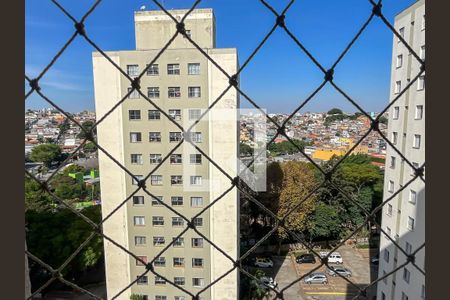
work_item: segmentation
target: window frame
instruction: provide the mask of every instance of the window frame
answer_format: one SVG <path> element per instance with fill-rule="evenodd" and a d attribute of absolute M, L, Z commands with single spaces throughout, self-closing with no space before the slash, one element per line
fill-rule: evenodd
<path fill-rule="evenodd" d="M 127 90 L 127 95 L 129 92 L 128 99 L 140 99 L 140 95 L 137 89 L 134 89 L 131 93 L 132 87 L 128 87 Z"/>
<path fill-rule="evenodd" d="M 141 143 L 142 141 L 142 133 L 140 132 L 130 132 L 130 143 Z M 135 135 L 136 137 L 136 141 L 132 141 L 135 139 L 131 138 Z"/>
<path fill-rule="evenodd" d="M 132 153 L 131 155 L 130 153 L 130 163 L 133 165 L 143 165 L 143 155 L 141 154 L 136 153 Z"/>
<path fill-rule="evenodd" d="M 417 120 L 421 120 L 423 117 L 423 111 L 424 105 L 416 105 L 415 112 L 415 118 L 413 119 Z"/>
<path fill-rule="evenodd" d="M 173 63 L 171 64 L 167 64 L 167 75 L 180 75 L 180 64 L 178 63 Z"/>
<path fill-rule="evenodd" d="M 161 112 L 159 110 L 155 110 L 151 109 L 153 110 L 148 110 L 148 120 L 153 121 L 162 119 L 161 118 Z"/>
<path fill-rule="evenodd" d="M 134 226 L 145 226 L 145 216 L 136 215 L 138 216 L 133 216 L 133 222 Z M 137 220 L 142 220 L 142 222 L 137 222 Z"/>
<path fill-rule="evenodd" d="M 160 97 L 160 88 L 158 87 L 148 87 L 147 90 L 147 97 L 151 99 L 159 99 Z"/>
<path fill-rule="evenodd" d="M 128 117 L 129 121 L 134 121 L 141 120 L 141 111 L 139 110 L 128 110 Z"/>
<path fill-rule="evenodd" d="M 149 142 L 154 143 L 160 143 L 162 139 L 161 132 L 149 132 Z M 152 137 L 152 135 L 156 135 L 156 137 Z"/>
<path fill-rule="evenodd" d="M 188 98 L 201 98 L 201 87 L 199 86 L 189 86 L 188 89 Z"/>
<path fill-rule="evenodd" d="M 127 75 L 133 78 L 134 77 L 140 76 L 139 75 L 139 64 L 128 64 L 126 65 Z M 131 67 L 134 67 L 135 69 L 135 71 L 134 69 L 132 73 L 131 71 Z"/>
<path fill-rule="evenodd" d="M 172 87 L 168 87 L 168 98 L 171 99 L 176 99 L 181 97 L 181 87 L 177 86 L 170 86 Z"/>
<path fill-rule="evenodd" d="M 147 64 L 146 66 L 147 68 L 146 75 L 149 76 L 158 76 L 159 74 L 159 64 Z M 155 68 L 156 69 L 156 73 L 155 70 Z M 155 67 L 156 65 L 156 68 Z"/>
<path fill-rule="evenodd" d="M 188 63 L 188 75 L 200 75 L 200 71 L 201 71 L 200 67 L 200 63 Z M 195 67 L 194 66 L 198 68 L 194 68 L 195 72 L 191 72 L 191 67 Z"/>
<path fill-rule="evenodd" d="M 133 202 L 133 206 L 141 206 L 145 205 L 145 200 L 144 196 L 135 196 L 137 195 L 133 196 L 132 200 Z M 136 200 L 143 200 L 141 201 L 134 201 Z"/>

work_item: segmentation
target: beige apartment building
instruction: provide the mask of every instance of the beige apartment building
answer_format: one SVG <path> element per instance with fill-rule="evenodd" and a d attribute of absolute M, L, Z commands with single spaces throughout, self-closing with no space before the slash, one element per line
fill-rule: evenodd
<path fill-rule="evenodd" d="M 155 168 L 179 142 L 184 132 L 138 93 L 134 92 L 99 125 L 97 131 L 98 141 L 110 155 L 140 179 L 153 172 L 146 182 L 147 191 L 189 219 L 204 209 L 231 186 L 231 182 L 198 151 L 185 140 L 159 168 Z M 104 223 L 103 230 L 106 235 L 148 263 L 187 227 L 187 222 L 142 190 L 135 192 L 139 186 L 131 177 L 105 154 L 99 150 L 99 162 L 103 217 L 107 216 L 128 197 L 131 198 Z M 159 58 L 150 67 L 140 81 L 141 90 L 158 106 L 186 130 L 195 122 L 209 105 L 228 87 L 229 81 L 211 62 L 182 35 L 178 35 Z M 181 238 L 176 240 L 153 264 L 155 271 L 195 295 L 213 281 L 219 280 L 200 294 L 200 299 L 238 299 L 238 272 L 234 271 L 224 278 L 217 279 L 234 266 L 229 260 L 190 228 Z M 238 127 L 237 109 L 240 103 L 235 89 L 230 89 L 210 112 L 192 130 L 191 141 L 233 177 L 237 175 Z M 132 77 L 138 76 L 176 32 L 176 25 L 163 11 L 139 11 L 134 14 L 136 42 L 136 50 L 106 52 L 109 57 Z M 234 188 L 212 206 L 205 210 L 194 222 L 197 229 L 235 260 L 239 256 L 238 191 Z M 229 74 L 235 74 L 238 67 L 237 49 L 215 49 L 215 19 L 212 9 L 196 9 L 184 21 L 187 34 Z M 94 52 L 93 60 L 96 112 L 99 120 L 131 89 L 130 81 L 99 53 Z M 108 299 L 112 298 L 146 270 L 146 266 L 127 254 L 108 240 L 104 240 L 105 248 L 106 279 Z M 189 295 L 150 272 L 116 298 L 128 300 L 132 294 L 142 295 L 143 299 L 168 300 L 192 299 Z M 179 21 L 188 10 L 170 10 Z"/>
<path fill-rule="evenodd" d="M 388 132 L 390 140 L 416 168 L 425 162 L 425 76 L 421 76 L 399 99 L 390 109 L 389 113 Z M 419 178 L 409 185 L 383 207 L 382 216 L 382 228 L 408 254 L 412 253 L 425 242 L 425 183 Z M 425 276 L 412 265 L 409 264 L 392 275 L 377 283 L 377 299 L 384 300 L 416 300 L 425 299 Z M 425 60 L 425 0 L 420 0 L 396 16 L 394 27 L 421 58 Z M 394 99 L 420 71 L 420 64 L 404 45 L 394 35 L 391 75 L 391 89 L 390 98 Z M 414 170 L 388 145 L 386 156 L 384 191 L 384 199 L 387 199 L 414 177 Z M 392 241 L 382 234 L 380 245 L 379 277 L 385 275 L 406 262 L 406 255 L 395 247 Z M 425 271 L 425 250 L 424 248 L 415 255 L 415 264 Z"/>

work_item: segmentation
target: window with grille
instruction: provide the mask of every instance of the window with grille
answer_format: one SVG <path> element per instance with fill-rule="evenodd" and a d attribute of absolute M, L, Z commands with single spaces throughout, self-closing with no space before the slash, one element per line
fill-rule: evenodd
<path fill-rule="evenodd" d="M 143 216 L 134 216 L 134 225 L 137 226 L 144 226 L 145 224 L 145 217 Z"/>
<path fill-rule="evenodd" d="M 140 95 L 137 89 L 134 89 L 133 92 L 131 87 L 130 86 L 127 90 L 127 91 L 129 94 L 128 98 L 131 99 L 136 99 L 140 98 Z"/>
<path fill-rule="evenodd" d="M 415 222 L 415 221 L 412 217 L 408 217 L 408 219 L 407 228 L 412 231 L 414 230 Z"/>
<path fill-rule="evenodd" d="M 191 206 L 194 207 L 199 207 L 203 206 L 203 197 L 191 197 Z"/>
<path fill-rule="evenodd" d="M 185 277 L 174 277 L 174 282 L 176 285 L 180 285 L 181 286 L 185 285 Z"/>
<path fill-rule="evenodd" d="M 157 164 L 161 163 L 162 159 L 162 155 L 160 154 L 150 154 L 150 164 Z"/>
<path fill-rule="evenodd" d="M 177 98 L 181 97 L 181 94 L 180 87 L 168 87 L 168 98 Z"/>
<path fill-rule="evenodd" d="M 398 132 L 392 132 L 392 144 L 396 145 L 398 140 Z"/>
<path fill-rule="evenodd" d="M 192 267 L 196 267 L 199 268 L 203 267 L 204 263 L 203 258 L 192 258 Z"/>
<path fill-rule="evenodd" d="M 203 218 L 199 217 L 197 217 L 193 219 L 193 222 L 196 227 L 202 227 L 203 225 Z"/>
<path fill-rule="evenodd" d="M 178 64 L 168 64 L 167 67 L 167 74 L 170 75 L 179 75 L 180 73 L 180 65 Z"/>
<path fill-rule="evenodd" d="M 144 176 L 142 175 L 133 175 L 138 179 L 132 178 L 132 185 L 138 185 L 139 181 L 144 179 Z"/>
<path fill-rule="evenodd" d="M 153 98 L 159 98 L 160 96 L 160 91 L 159 87 L 148 87 L 147 92 L 147 94 L 148 98 L 152 99 Z"/>
<path fill-rule="evenodd" d="M 152 64 L 148 67 L 147 71 L 147 75 L 152 76 L 159 75 L 159 65 L 157 64 Z"/>
<path fill-rule="evenodd" d="M 414 137 L 413 144 L 413 148 L 418 149 L 420 148 L 421 140 L 421 135 L 419 135 L 415 134 Z"/>
<path fill-rule="evenodd" d="M 200 73 L 200 63 L 188 63 L 188 75 L 199 75 Z"/>
<path fill-rule="evenodd" d="M 192 278 L 192 283 L 193 287 L 203 287 L 204 285 L 204 279 L 202 278 Z"/>
<path fill-rule="evenodd" d="M 184 296 L 176 296 L 175 295 L 174 300 L 186 300 Z"/>
<path fill-rule="evenodd" d="M 163 226 L 164 224 L 164 217 L 162 216 L 153 216 L 152 219 L 152 225 L 155 226 Z"/>
<path fill-rule="evenodd" d="M 171 204 L 174 206 L 179 206 L 183 205 L 183 197 L 181 196 L 172 196 L 171 199 Z"/>
<path fill-rule="evenodd" d="M 180 132 L 169 132 L 169 142 L 176 142 L 181 141 L 182 137 L 182 133 Z"/>
<path fill-rule="evenodd" d="M 165 257 L 158 257 L 156 258 L 155 258 L 154 262 L 154 266 L 157 267 L 165 267 L 166 263 L 166 261 Z"/>
<path fill-rule="evenodd" d="M 152 197 L 152 206 L 158 206 L 162 205 L 161 202 L 163 202 L 163 196 L 154 196 L 158 199 L 154 199 L 156 198 Z"/>
<path fill-rule="evenodd" d="M 179 185 L 183 183 L 182 176 L 183 175 L 171 175 L 171 184 L 174 185 Z"/>
<path fill-rule="evenodd" d="M 137 143 L 142 141 L 142 136 L 140 132 L 131 132 L 130 135 L 130 142 L 133 143 Z"/>
<path fill-rule="evenodd" d="M 136 64 L 132 64 L 134 65 L 127 65 L 127 73 L 131 78 L 139 76 L 139 66 Z"/>
<path fill-rule="evenodd" d="M 147 262 L 147 256 L 136 256 L 141 260 L 136 259 L 136 265 L 139 266 L 144 266 Z"/>
<path fill-rule="evenodd" d="M 425 86 L 425 76 L 423 75 L 421 76 L 419 76 L 417 86 L 417 90 L 424 90 Z"/>
<path fill-rule="evenodd" d="M 149 132 L 149 141 L 152 142 L 161 142 L 161 133 L 159 132 Z"/>
<path fill-rule="evenodd" d="M 167 300 L 167 296 L 163 295 L 155 295 L 155 300 Z"/>
<path fill-rule="evenodd" d="M 177 227 L 185 226 L 184 225 L 184 219 L 180 217 L 172 217 L 172 226 Z"/>
<path fill-rule="evenodd" d="M 161 246 L 165 244 L 165 238 L 162 236 L 157 236 L 153 237 L 153 245 L 156 246 Z"/>
<path fill-rule="evenodd" d="M 416 204 L 417 196 L 417 195 L 416 191 L 415 191 L 411 189 L 410 191 L 409 198 L 409 202 L 412 204 Z"/>
<path fill-rule="evenodd" d="M 412 246 L 409 242 L 405 242 L 405 251 L 408 255 L 412 253 Z"/>
<path fill-rule="evenodd" d="M 176 267 L 184 267 L 184 258 L 182 257 L 174 257 L 173 260 L 173 266 Z"/>
<path fill-rule="evenodd" d="M 135 243 L 136 246 L 141 246 L 146 245 L 146 237 L 144 236 L 136 236 L 134 237 Z"/>
<path fill-rule="evenodd" d="M 190 176 L 190 184 L 193 185 L 201 185 L 202 183 L 202 176 Z"/>
<path fill-rule="evenodd" d="M 179 109 L 169 109 L 168 113 L 171 118 L 175 120 L 181 120 L 181 110 Z"/>
<path fill-rule="evenodd" d="M 396 81 L 395 83 L 395 87 L 394 92 L 395 94 L 399 94 L 401 91 L 401 81 Z"/>
<path fill-rule="evenodd" d="M 147 285 L 148 283 L 148 277 L 145 275 L 139 278 L 139 276 L 137 276 L 137 279 L 136 284 L 139 285 Z"/>
<path fill-rule="evenodd" d="M 162 185 L 162 175 L 151 175 L 151 185 Z"/>
<path fill-rule="evenodd" d="M 142 165 L 143 163 L 142 154 L 131 154 L 131 164 L 135 164 Z"/>
<path fill-rule="evenodd" d="M 201 91 L 200 87 L 196 86 L 198 87 L 188 87 L 188 97 L 191 98 L 197 98 L 201 97 Z"/>
<path fill-rule="evenodd" d="M 159 110 L 148 110 L 148 119 L 151 120 L 160 120 L 161 116 L 161 114 Z"/>
<path fill-rule="evenodd" d="M 396 105 L 393 109 L 393 119 L 398 119 L 399 117 L 399 107 L 397 106 Z"/>
<path fill-rule="evenodd" d="M 129 120 L 140 120 L 141 118 L 141 111 L 139 110 L 129 110 Z"/>
<path fill-rule="evenodd" d="M 202 158 L 201 154 L 190 154 L 190 163 L 193 164 L 201 164 L 202 162 Z"/>
<path fill-rule="evenodd" d="M 166 283 L 166 281 L 161 277 L 156 275 L 155 278 L 154 284 L 157 285 L 165 285 Z"/>
<path fill-rule="evenodd" d="M 203 238 L 192 238 L 191 241 L 191 246 L 194 248 L 202 248 L 203 246 Z"/>
<path fill-rule="evenodd" d="M 183 237 L 175 238 L 174 236 L 173 241 L 173 247 L 184 247 L 184 239 Z"/>
<path fill-rule="evenodd" d="M 201 110 L 199 109 L 189 109 L 189 120 L 198 120 L 200 118 L 201 114 Z"/>
<path fill-rule="evenodd" d="M 170 163 L 173 164 L 181 164 L 182 162 L 182 154 L 171 154 L 170 157 Z"/>
<path fill-rule="evenodd" d="M 423 115 L 423 105 L 416 105 L 415 115 L 415 119 L 418 120 L 422 119 Z"/>
<path fill-rule="evenodd" d="M 144 196 L 133 196 L 133 205 L 144 205 Z"/>

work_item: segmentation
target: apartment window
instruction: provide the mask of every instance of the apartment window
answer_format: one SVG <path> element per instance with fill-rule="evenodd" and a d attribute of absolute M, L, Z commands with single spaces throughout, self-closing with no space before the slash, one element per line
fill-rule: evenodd
<path fill-rule="evenodd" d="M 403 55 L 401 54 L 397 56 L 396 64 L 396 68 L 398 68 L 402 67 L 403 59 Z"/>
<path fill-rule="evenodd" d="M 399 94 L 401 91 L 401 81 L 396 81 L 395 84 L 394 94 Z"/>
<path fill-rule="evenodd" d="M 136 256 L 141 260 L 136 259 L 136 266 L 144 266 L 147 262 L 147 256 Z"/>
<path fill-rule="evenodd" d="M 406 268 L 404 268 L 403 271 L 403 278 L 405 281 L 405 282 L 409 283 L 410 279 L 410 271 Z"/>
<path fill-rule="evenodd" d="M 419 135 L 415 134 L 414 137 L 413 144 L 413 148 L 418 149 L 420 148 L 421 140 L 421 135 Z"/>
<path fill-rule="evenodd" d="M 190 154 L 190 163 L 193 164 L 201 164 L 202 162 L 202 158 L 201 154 Z"/>
<path fill-rule="evenodd" d="M 412 190 L 410 190 L 409 198 L 409 202 L 412 204 L 416 204 L 417 196 L 417 195 L 416 191 Z"/>
<path fill-rule="evenodd" d="M 179 109 L 169 109 L 169 111 L 168 112 L 170 117 L 175 120 L 181 120 L 181 110 Z"/>
<path fill-rule="evenodd" d="M 424 30 L 425 28 L 425 15 L 423 15 L 422 18 L 421 30 Z"/>
<path fill-rule="evenodd" d="M 423 115 L 423 105 L 416 105 L 415 115 L 415 119 L 417 120 L 422 119 Z"/>
<path fill-rule="evenodd" d="M 159 75 L 159 65 L 157 64 L 152 64 L 148 67 L 147 71 L 147 75 L 152 76 Z"/>
<path fill-rule="evenodd" d="M 165 267 L 166 263 L 166 261 L 165 257 L 158 257 L 156 258 L 155 258 L 154 262 L 154 266 L 157 267 Z"/>
<path fill-rule="evenodd" d="M 157 285 L 165 285 L 166 283 L 166 281 L 161 277 L 156 275 L 155 278 L 154 284 Z"/>
<path fill-rule="evenodd" d="M 203 246 L 203 238 L 192 238 L 191 242 L 191 246 L 194 248 L 202 248 Z"/>
<path fill-rule="evenodd" d="M 183 175 L 171 175 L 171 184 L 174 185 L 179 185 L 183 183 L 182 176 Z"/>
<path fill-rule="evenodd" d="M 408 217 L 408 219 L 407 228 L 412 231 L 414 230 L 415 222 L 415 221 L 412 217 Z"/>
<path fill-rule="evenodd" d="M 127 73 L 130 77 L 134 77 L 139 76 L 139 66 L 136 64 L 132 64 L 134 65 L 127 65 Z"/>
<path fill-rule="evenodd" d="M 147 92 L 148 99 L 149 98 L 159 98 L 160 96 L 160 91 L 159 87 L 148 87 Z"/>
<path fill-rule="evenodd" d="M 391 157 L 390 164 L 390 168 L 395 168 L 396 164 L 396 157 L 392 156 Z"/>
<path fill-rule="evenodd" d="M 134 89 L 133 92 L 131 87 L 130 86 L 127 90 L 128 94 L 129 92 L 128 98 L 131 99 L 136 99 L 140 98 L 140 95 L 137 89 Z"/>
<path fill-rule="evenodd" d="M 203 267 L 204 263 L 204 262 L 203 258 L 192 258 L 192 267 L 196 267 L 199 268 Z"/>
<path fill-rule="evenodd" d="M 393 191 L 394 193 L 394 181 L 390 180 L 389 179 L 388 186 L 388 191 L 392 193 Z"/>
<path fill-rule="evenodd" d="M 179 75 L 180 73 L 180 68 L 179 64 L 168 64 L 167 67 L 167 71 L 168 75 Z"/>
<path fill-rule="evenodd" d="M 153 237 L 153 245 L 156 246 L 161 246 L 165 244 L 165 238 L 162 236 L 157 236 Z"/>
<path fill-rule="evenodd" d="M 174 277 L 174 282 L 176 285 L 180 285 L 181 286 L 185 285 L 185 277 Z"/>
<path fill-rule="evenodd" d="M 190 184 L 193 185 L 201 185 L 202 183 L 202 176 L 190 176 Z"/>
<path fill-rule="evenodd" d="M 388 250 L 386 249 L 384 249 L 384 259 L 388 264 L 389 262 L 389 256 L 390 254 Z"/>
<path fill-rule="evenodd" d="M 182 154 L 171 154 L 170 157 L 170 163 L 173 164 L 181 164 L 182 162 Z"/>
<path fill-rule="evenodd" d="M 162 216 L 153 216 L 152 219 L 152 225 L 155 226 L 163 226 L 164 224 L 164 217 Z"/>
<path fill-rule="evenodd" d="M 161 116 L 160 111 L 156 110 L 148 110 L 148 119 L 151 120 L 160 120 Z"/>
<path fill-rule="evenodd" d="M 188 66 L 188 75 L 199 75 L 200 73 L 200 63 L 189 63 Z"/>
<path fill-rule="evenodd" d="M 403 27 L 399 29 L 399 34 L 403 39 L 404 37 L 405 31 L 404 27 Z M 398 38 L 398 42 L 400 42 L 400 38 Z"/>
<path fill-rule="evenodd" d="M 383 270 L 383 281 L 386 285 L 387 283 L 387 277 L 384 277 L 385 276 L 388 274 Z"/>
<path fill-rule="evenodd" d="M 194 217 L 193 222 L 196 227 L 202 227 L 203 225 L 203 218 L 199 217 L 195 218 Z"/>
<path fill-rule="evenodd" d="M 386 227 L 386 234 L 389 236 L 391 236 L 391 228 L 390 227 Z"/>
<path fill-rule="evenodd" d="M 425 299 L 425 285 L 422 285 L 421 292 L 421 299 Z"/>
<path fill-rule="evenodd" d="M 171 198 L 171 202 L 172 206 L 179 206 L 183 205 L 183 197 L 181 196 L 172 196 Z"/>
<path fill-rule="evenodd" d="M 192 132 L 190 133 L 191 141 L 197 143 L 201 143 L 202 141 L 202 133 L 200 132 Z"/>
<path fill-rule="evenodd" d="M 190 109 L 189 112 L 189 120 L 196 120 L 200 118 L 201 114 L 201 110 L 199 109 Z"/>
<path fill-rule="evenodd" d="M 184 219 L 180 217 L 172 217 L 172 226 L 177 227 L 184 226 Z"/>
<path fill-rule="evenodd" d="M 173 260 L 173 266 L 176 267 L 184 267 L 184 258 L 180 257 L 174 257 Z"/>
<path fill-rule="evenodd" d="M 410 243 L 406 242 L 405 247 L 405 251 L 408 255 L 412 253 L 412 245 Z"/>
<path fill-rule="evenodd" d="M 137 226 L 144 226 L 145 224 L 145 217 L 143 216 L 134 216 L 134 225 Z"/>
<path fill-rule="evenodd" d="M 398 140 L 398 132 L 392 132 L 392 144 L 396 145 Z"/>
<path fill-rule="evenodd" d="M 168 87 L 168 98 L 177 98 L 181 97 L 180 87 Z"/>
<path fill-rule="evenodd" d="M 197 98 L 201 97 L 201 91 L 200 87 L 188 87 L 188 97 L 191 98 Z"/>
<path fill-rule="evenodd" d="M 131 164 L 135 164 L 142 165 L 143 163 L 142 154 L 131 154 Z"/>
<path fill-rule="evenodd" d="M 137 143 L 142 141 L 142 136 L 140 132 L 131 132 L 130 135 L 130 142 L 133 143 Z"/>
<path fill-rule="evenodd" d="M 398 119 L 399 117 L 399 107 L 397 106 L 395 106 L 393 110 L 393 119 Z"/>
<path fill-rule="evenodd" d="M 139 110 L 129 110 L 129 120 L 140 120 L 141 118 L 141 111 Z"/>
<path fill-rule="evenodd" d="M 401 300 L 409 300 L 408 296 L 403 292 L 402 291 L 402 296 Z"/>
<path fill-rule="evenodd" d="M 144 196 L 133 196 L 133 205 L 144 205 Z"/>
<path fill-rule="evenodd" d="M 191 197 L 191 206 L 194 207 L 199 207 L 203 206 L 203 198 L 201 197 Z"/>
<path fill-rule="evenodd" d="M 162 205 L 161 202 L 163 202 L 163 196 L 154 196 L 158 199 L 154 199 L 156 198 L 152 197 L 152 206 L 158 206 Z"/>
<path fill-rule="evenodd" d="M 149 141 L 152 142 L 161 142 L 161 133 L 159 132 L 149 132 Z"/>
<path fill-rule="evenodd" d="M 173 247 L 184 247 L 184 239 L 183 237 L 175 238 L 174 236 L 173 241 Z"/>
<path fill-rule="evenodd" d="M 162 175 L 151 175 L 151 185 L 162 185 Z"/>
<path fill-rule="evenodd" d="M 162 160 L 162 155 L 160 154 L 150 154 L 150 164 L 157 164 L 161 162 Z"/>
<path fill-rule="evenodd" d="M 419 169 L 419 164 L 416 162 L 412 162 L 413 167 L 417 169 L 418 167 Z M 415 176 L 415 169 L 412 169 L 411 176 Z"/>
<path fill-rule="evenodd" d="M 386 297 L 384 293 L 382 291 L 381 293 L 381 297 L 382 295 L 381 300 L 386 300 Z"/>
<path fill-rule="evenodd" d="M 185 300 L 185 297 L 183 296 L 176 296 L 175 295 L 174 300 Z"/>
<path fill-rule="evenodd" d="M 169 132 L 169 141 L 172 142 L 176 142 L 181 141 L 182 137 L 182 133 L 180 132 Z"/>
<path fill-rule="evenodd" d="M 137 276 L 137 282 L 136 280 L 137 285 L 147 285 L 148 283 L 148 276 L 145 275 L 141 277 Z"/>
<path fill-rule="evenodd" d="M 192 283 L 193 287 L 203 287 L 204 285 L 204 279 L 202 278 L 192 278 Z"/>
<path fill-rule="evenodd" d="M 424 90 L 425 86 L 425 77 L 426 76 L 423 75 L 419 76 L 418 81 L 417 90 Z"/>
<path fill-rule="evenodd" d="M 393 209 L 392 204 L 388 204 L 387 214 L 388 216 L 392 216 L 392 211 Z"/>
<path fill-rule="evenodd" d="M 144 176 L 142 175 L 133 175 L 137 178 L 135 179 L 136 178 L 132 178 L 132 185 L 138 185 L 139 181 L 144 179 Z"/>
<path fill-rule="evenodd" d="M 426 59 L 425 58 L 425 45 L 422 45 L 420 49 L 419 55 L 422 60 Z"/>
<path fill-rule="evenodd" d="M 155 295 L 155 300 L 167 300 L 167 296 L 163 295 Z"/>
<path fill-rule="evenodd" d="M 135 243 L 136 246 L 141 246 L 146 245 L 146 237 L 144 236 L 136 236 L 134 237 Z"/>

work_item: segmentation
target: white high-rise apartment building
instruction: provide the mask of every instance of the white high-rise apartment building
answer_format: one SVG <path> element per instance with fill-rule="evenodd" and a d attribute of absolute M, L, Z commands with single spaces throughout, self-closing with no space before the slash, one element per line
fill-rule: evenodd
<path fill-rule="evenodd" d="M 421 76 L 399 99 L 390 109 L 389 114 L 388 132 L 390 140 L 414 166 L 421 166 L 425 160 L 425 76 Z M 408 253 L 413 252 L 425 242 L 425 184 L 419 177 L 383 207 L 382 214 L 382 229 Z M 411 264 L 409 264 L 392 275 L 377 283 L 377 299 L 384 300 L 416 300 L 425 299 L 425 276 Z M 425 0 L 420 0 L 396 16 L 394 27 L 403 37 L 415 52 L 423 59 L 425 58 Z M 402 43 L 394 35 L 393 48 L 390 98 L 394 99 L 420 71 L 420 64 Z M 392 148 L 388 146 L 386 157 L 385 179 L 384 186 L 384 199 L 387 199 L 414 177 L 414 171 Z M 379 278 L 406 262 L 406 257 L 387 237 L 382 234 L 380 244 Z M 425 247 L 415 255 L 415 263 L 425 271 Z"/>
<path fill-rule="evenodd" d="M 147 190 L 170 207 L 190 219 L 205 209 L 193 222 L 199 231 L 235 260 L 239 255 L 238 240 L 239 227 L 238 194 L 235 187 L 211 207 L 206 207 L 231 186 L 231 182 L 198 151 L 186 141 L 159 167 L 154 169 L 177 144 L 183 135 L 182 130 L 135 91 L 97 127 L 98 143 L 114 158 L 140 179 L 153 172 L 146 182 Z M 214 281 L 219 280 L 199 295 L 201 299 L 237 299 L 239 278 L 236 270 L 218 280 L 224 273 L 233 268 L 232 263 L 191 228 L 179 239 L 169 245 L 187 226 L 187 222 L 142 190 L 133 193 L 139 185 L 103 152 L 99 150 L 99 161 L 103 216 L 105 217 L 130 197 L 103 225 L 104 234 L 148 263 L 165 248 L 169 248 L 152 264 L 156 272 L 195 295 Z M 180 33 L 140 79 L 141 90 L 159 107 L 182 126 L 184 131 L 199 118 L 201 113 L 228 87 L 229 79 Z M 191 140 L 229 174 L 234 177 L 237 173 L 238 125 L 237 109 L 239 105 L 237 92 L 232 87 L 192 131 Z M 140 74 L 177 31 L 175 23 L 163 11 L 139 11 L 134 14 L 136 41 L 136 50 L 105 52 L 111 59 L 133 78 Z M 236 73 L 238 66 L 237 49 L 215 49 L 215 19 L 212 9 L 195 9 L 184 21 L 187 34 L 230 75 Z M 96 112 L 99 120 L 131 89 L 130 81 L 97 51 L 93 56 Z M 145 272 L 147 267 L 109 241 L 104 239 L 107 295 L 109 300 Z M 173 300 L 192 299 L 189 295 L 149 272 L 124 292 L 116 299 L 129 300 L 132 294 L 141 295 L 143 299 L 160 300 Z M 178 21 L 182 19 L 188 10 L 169 10 Z"/>

